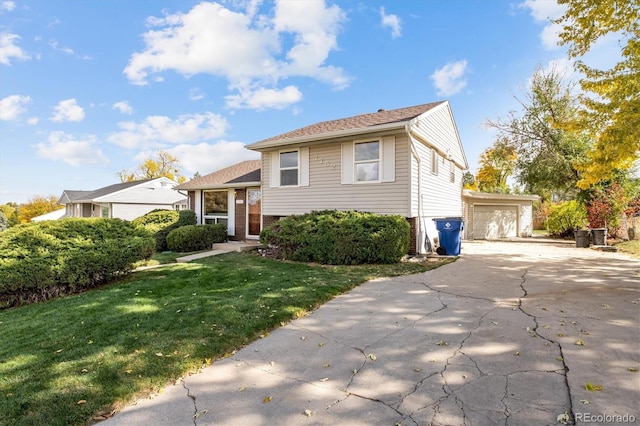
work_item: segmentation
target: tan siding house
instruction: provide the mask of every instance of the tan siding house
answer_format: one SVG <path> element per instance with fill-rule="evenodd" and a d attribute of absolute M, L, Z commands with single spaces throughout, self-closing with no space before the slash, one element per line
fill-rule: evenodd
<path fill-rule="evenodd" d="M 412 242 L 409 253 L 424 253 L 433 247 L 437 233 L 432 218 L 463 216 L 462 193 L 462 173 L 468 166 L 449 103 L 444 101 L 391 110 L 386 110 L 318 123 L 251 144 L 246 147 L 261 153 L 261 160 L 243 162 L 180 185 L 176 189 L 189 191 L 190 208 L 196 211 L 199 223 L 225 223 L 232 239 L 257 238 L 261 229 L 285 216 L 326 209 L 363 211 L 404 216 L 410 222 Z"/>

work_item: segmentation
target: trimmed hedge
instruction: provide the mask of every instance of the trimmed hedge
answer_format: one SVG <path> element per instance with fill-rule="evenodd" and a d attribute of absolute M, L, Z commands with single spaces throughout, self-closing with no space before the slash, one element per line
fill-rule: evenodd
<path fill-rule="evenodd" d="M 274 249 L 276 257 L 305 262 L 318 262 L 324 264 L 350 264 L 397 263 L 408 252 L 410 241 L 410 226 L 404 217 L 397 215 L 382 215 L 364 212 L 327 210 L 323 211 L 314 211 L 308 214 L 288 216 L 264 229 L 260 236 L 260 241 L 267 244 Z"/>
<path fill-rule="evenodd" d="M 227 241 L 227 229 L 225 225 L 221 224 L 206 224 L 204 225 L 189 225 L 180 227 L 173 230 L 167 235 L 167 243 L 169 250 L 177 252 L 187 252 L 211 249 L 212 244 Z"/>
<path fill-rule="evenodd" d="M 47 221 L 18 225 L 0 233 L 0 309 L 27 303 L 41 301 L 64 294 L 75 293 L 111 281 L 132 269 L 134 263 L 153 256 L 155 243 L 153 237 L 148 232 L 120 219 L 92 218 L 70 218 L 57 221 Z"/>
<path fill-rule="evenodd" d="M 156 241 L 156 251 L 160 252 L 168 250 L 167 241 L 167 235 L 173 230 L 179 227 L 189 225 L 195 225 L 197 221 L 195 212 L 191 210 L 180 210 L 180 211 L 164 209 L 156 209 L 148 213 L 133 220 L 132 223 L 136 226 L 141 226 L 154 234 Z"/>

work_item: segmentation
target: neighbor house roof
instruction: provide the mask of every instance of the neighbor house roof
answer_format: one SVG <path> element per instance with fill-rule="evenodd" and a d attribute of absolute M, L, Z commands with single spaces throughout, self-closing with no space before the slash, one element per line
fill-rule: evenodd
<path fill-rule="evenodd" d="M 320 122 L 285 133 L 248 145 L 247 148 L 258 150 L 275 146 L 328 138 L 375 131 L 390 128 L 402 127 L 409 121 L 447 101 L 441 101 L 391 110 L 379 110 L 373 113 L 362 114 L 350 117 L 335 120 Z"/>
<path fill-rule="evenodd" d="M 241 186 L 259 185 L 260 181 L 260 176 L 261 160 L 247 160 L 191 180 L 176 187 L 175 189 L 182 190 L 208 189 L 216 187 Z"/>
<path fill-rule="evenodd" d="M 90 201 L 103 196 L 108 195 L 155 179 L 144 179 L 128 182 L 114 184 L 91 191 L 73 190 L 64 190 L 62 195 L 58 201 L 62 204 L 73 202 Z"/>

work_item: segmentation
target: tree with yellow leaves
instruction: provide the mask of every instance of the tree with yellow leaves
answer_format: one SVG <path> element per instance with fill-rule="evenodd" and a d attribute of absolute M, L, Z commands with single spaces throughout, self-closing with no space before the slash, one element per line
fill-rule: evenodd
<path fill-rule="evenodd" d="M 578 120 L 574 123 L 575 127 L 588 133 L 595 143 L 588 153 L 586 163 L 581 166 L 582 178 L 578 183 L 579 188 L 585 189 L 599 182 L 609 180 L 619 170 L 629 170 L 640 158 L 640 0 L 558 0 L 559 4 L 568 6 L 562 17 L 553 22 L 563 26 L 560 34 L 561 44 L 569 46 L 568 52 L 570 59 L 576 59 L 575 67 L 586 76 L 579 84 L 586 93 L 581 96 L 582 110 Z M 587 66 L 582 59 L 598 40 L 607 35 L 616 33 L 620 50 L 621 60 L 609 70 L 601 70 Z"/>
<path fill-rule="evenodd" d="M 18 218 L 20 223 L 26 223 L 30 222 L 32 218 L 63 208 L 64 206 L 60 205 L 56 196 L 52 195 L 48 197 L 36 196 L 32 198 L 26 203 L 18 205 Z"/>
<path fill-rule="evenodd" d="M 508 179 L 513 173 L 516 165 L 517 155 L 515 148 L 506 137 L 501 137 L 496 140 L 492 146 L 484 150 L 480 156 L 479 161 L 480 167 L 476 176 L 476 181 L 478 189 L 483 192 L 509 193 Z"/>
<path fill-rule="evenodd" d="M 132 171 L 125 169 L 118 172 L 121 182 L 128 182 L 145 179 L 151 179 L 161 177 L 166 177 L 180 183 L 185 182 L 187 178 L 181 175 L 178 169 L 180 162 L 175 156 L 165 151 L 159 150 L 155 158 L 147 158 L 140 163 L 136 170 Z"/>

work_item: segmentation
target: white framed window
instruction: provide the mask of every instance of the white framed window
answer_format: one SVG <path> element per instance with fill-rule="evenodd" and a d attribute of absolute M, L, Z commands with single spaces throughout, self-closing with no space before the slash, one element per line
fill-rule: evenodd
<path fill-rule="evenodd" d="M 380 181 L 380 163 L 381 159 L 380 150 L 380 141 L 376 140 L 377 141 L 358 142 L 354 143 L 354 160 L 355 182 L 376 182 Z"/>
<path fill-rule="evenodd" d="M 228 223 L 229 208 L 228 203 L 228 191 L 226 190 L 218 191 L 213 190 L 209 191 L 203 191 L 203 213 L 204 223 L 209 224 L 214 224 L 221 223 L 227 225 Z"/>
<path fill-rule="evenodd" d="M 395 136 L 384 136 L 378 139 L 364 139 L 342 143 L 341 174 L 341 184 L 361 184 L 370 183 L 374 184 L 390 182 L 395 182 Z"/>
<path fill-rule="evenodd" d="M 279 157 L 280 182 L 280 186 L 298 186 L 299 180 L 299 154 L 298 150 L 292 151 L 280 152 Z"/>
<path fill-rule="evenodd" d="M 453 161 L 451 160 L 449 160 L 450 168 L 450 181 L 451 183 L 455 183 L 455 165 Z"/>
<path fill-rule="evenodd" d="M 431 151 L 431 173 L 434 175 L 438 175 L 438 160 L 440 156 L 436 150 L 432 148 Z"/>

